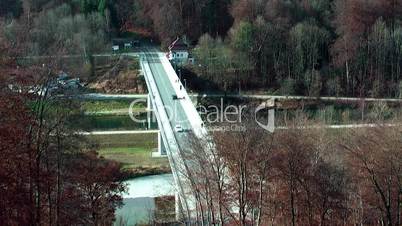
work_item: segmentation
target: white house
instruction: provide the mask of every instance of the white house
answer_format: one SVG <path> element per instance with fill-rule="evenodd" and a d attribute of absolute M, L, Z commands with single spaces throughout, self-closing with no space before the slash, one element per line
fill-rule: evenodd
<path fill-rule="evenodd" d="M 189 48 L 187 44 L 180 38 L 177 38 L 169 47 L 168 58 L 170 61 L 174 61 L 176 63 L 187 63 L 189 59 Z"/>

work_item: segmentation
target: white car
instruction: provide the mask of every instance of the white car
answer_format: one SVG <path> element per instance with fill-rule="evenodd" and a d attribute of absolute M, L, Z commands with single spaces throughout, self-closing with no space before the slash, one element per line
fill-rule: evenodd
<path fill-rule="evenodd" d="M 176 125 L 175 127 L 175 131 L 178 132 L 183 132 L 184 130 L 181 125 Z"/>
<path fill-rule="evenodd" d="M 119 50 L 119 46 L 117 45 L 113 45 L 112 48 L 113 51 L 118 51 Z"/>

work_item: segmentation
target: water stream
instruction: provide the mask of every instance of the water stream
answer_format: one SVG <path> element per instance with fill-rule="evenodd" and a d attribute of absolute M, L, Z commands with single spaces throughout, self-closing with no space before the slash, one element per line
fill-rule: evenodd
<path fill-rule="evenodd" d="M 148 223 L 150 219 L 152 219 L 155 208 L 155 197 L 168 196 L 174 196 L 175 192 L 174 187 L 173 174 L 163 174 L 159 175 L 140 177 L 126 181 L 128 189 L 127 193 L 123 195 L 123 201 L 124 205 L 120 209 L 116 210 L 116 219 L 115 226 L 125 225 L 126 226 L 130 226 L 142 223 Z"/>

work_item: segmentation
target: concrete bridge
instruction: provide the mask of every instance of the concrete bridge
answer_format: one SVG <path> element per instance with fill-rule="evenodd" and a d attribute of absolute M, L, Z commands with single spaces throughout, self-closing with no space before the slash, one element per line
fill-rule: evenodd
<path fill-rule="evenodd" d="M 196 207 L 196 201 L 190 186 L 187 167 L 191 164 L 189 159 L 185 157 L 192 153 L 182 153 L 191 151 L 189 139 L 190 133 L 201 139 L 203 139 L 207 133 L 202 120 L 175 71 L 166 57 L 164 53 L 152 48 L 148 48 L 139 54 L 141 68 L 145 78 L 149 92 L 148 97 L 148 108 L 151 109 L 157 120 L 159 131 L 158 137 L 159 145 L 157 154 L 162 156 L 167 155 L 170 163 L 177 191 L 176 198 L 176 217 L 181 218 L 190 219 L 194 218 Z"/>

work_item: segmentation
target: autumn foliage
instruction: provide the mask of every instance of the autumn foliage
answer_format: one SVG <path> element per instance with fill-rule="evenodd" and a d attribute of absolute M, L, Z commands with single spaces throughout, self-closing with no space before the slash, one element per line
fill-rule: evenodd
<path fill-rule="evenodd" d="M 195 163 L 190 171 L 196 175 L 197 186 L 194 186 L 194 192 L 197 196 L 199 219 L 205 219 L 206 222 L 227 225 L 342 225 L 379 225 L 398 226 L 401 222 L 401 170 L 402 164 L 400 132 L 399 128 L 382 127 L 341 131 L 322 129 L 301 129 L 300 124 L 295 124 L 284 130 L 279 130 L 272 134 L 261 129 L 250 127 L 245 131 L 215 132 L 216 152 L 204 152 L 206 145 L 198 146 L 197 154 L 191 156 Z M 208 153 L 210 157 L 204 158 L 198 156 Z M 214 161 L 205 161 L 210 158 Z"/>
<path fill-rule="evenodd" d="M 119 164 L 101 159 L 92 150 L 85 140 L 68 127 L 68 118 L 74 109 L 74 105 L 68 101 L 46 91 L 55 74 L 51 67 L 23 66 L 17 66 L 16 61 L 6 44 L 0 51 L 1 60 L 0 81 L 0 219 L 1 225 L 110 225 L 114 219 L 114 211 L 121 203 L 121 193 L 125 190 Z"/>

